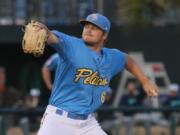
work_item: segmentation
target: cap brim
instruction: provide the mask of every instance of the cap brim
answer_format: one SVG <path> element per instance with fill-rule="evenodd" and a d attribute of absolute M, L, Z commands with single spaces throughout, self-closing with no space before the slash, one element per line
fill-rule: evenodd
<path fill-rule="evenodd" d="M 90 23 L 84 19 L 81 19 L 80 22 L 83 26 L 85 23 Z"/>
<path fill-rule="evenodd" d="M 94 25 L 100 29 L 105 32 L 101 27 L 94 23 L 86 20 L 85 19 L 81 19 L 80 22 L 83 26 L 84 25 L 87 23 L 93 24 Z"/>

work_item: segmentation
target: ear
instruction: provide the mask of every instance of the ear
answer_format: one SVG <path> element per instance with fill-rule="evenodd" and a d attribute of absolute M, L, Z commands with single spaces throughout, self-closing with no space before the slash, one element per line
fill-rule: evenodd
<path fill-rule="evenodd" d="M 108 38 L 107 39 L 108 35 L 109 34 L 105 33 L 104 32 L 103 37 L 104 42 L 106 42 Z"/>
<path fill-rule="evenodd" d="M 103 37 L 104 40 L 107 40 L 108 34 L 104 32 Z"/>

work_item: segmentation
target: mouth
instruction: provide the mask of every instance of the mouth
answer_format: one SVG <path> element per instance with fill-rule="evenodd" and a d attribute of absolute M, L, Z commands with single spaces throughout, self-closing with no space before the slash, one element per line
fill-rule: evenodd
<path fill-rule="evenodd" d="M 92 36 L 90 37 L 94 36 L 91 34 L 83 34 L 86 36 Z"/>

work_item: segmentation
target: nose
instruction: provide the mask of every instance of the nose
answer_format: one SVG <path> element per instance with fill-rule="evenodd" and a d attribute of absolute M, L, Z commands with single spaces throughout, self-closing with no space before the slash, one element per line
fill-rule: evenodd
<path fill-rule="evenodd" d="M 91 34 L 92 33 L 90 28 L 86 28 L 85 31 L 86 34 Z"/>

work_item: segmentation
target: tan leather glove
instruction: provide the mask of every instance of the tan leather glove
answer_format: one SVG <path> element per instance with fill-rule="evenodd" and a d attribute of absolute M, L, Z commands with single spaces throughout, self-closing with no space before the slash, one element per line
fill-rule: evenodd
<path fill-rule="evenodd" d="M 47 31 L 46 29 L 41 27 L 38 22 L 32 20 L 32 21 L 25 26 L 24 34 L 22 42 L 22 46 L 24 53 L 29 53 L 34 55 L 35 56 L 41 56 L 44 52 L 45 44 L 47 37 Z"/>

